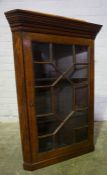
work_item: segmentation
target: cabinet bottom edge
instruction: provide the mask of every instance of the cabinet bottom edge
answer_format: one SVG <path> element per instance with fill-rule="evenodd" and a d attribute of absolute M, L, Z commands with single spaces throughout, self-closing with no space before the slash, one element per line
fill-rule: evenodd
<path fill-rule="evenodd" d="M 58 163 L 59 162 L 61 162 L 68 159 L 83 155 L 90 152 L 94 151 L 94 146 L 90 146 L 88 147 L 84 147 L 86 148 L 82 147 L 84 148 L 75 152 L 71 152 L 71 153 L 60 156 L 62 155 L 60 155 L 56 157 L 54 157 L 51 159 L 46 159 L 43 161 L 38 162 L 34 163 L 28 163 L 24 162 L 23 165 L 24 170 L 33 171 L 47 166 Z"/>

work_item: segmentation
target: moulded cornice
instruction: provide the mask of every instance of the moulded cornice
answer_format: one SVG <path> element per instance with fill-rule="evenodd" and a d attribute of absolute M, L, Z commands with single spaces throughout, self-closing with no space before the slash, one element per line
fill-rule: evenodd
<path fill-rule="evenodd" d="M 45 14 L 37 12 L 28 11 L 26 10 L 17 9 L 6 12 L 5 13 L 6 17 L 10 25 L 12 32 L 19 31 L 30 32 L 37 33 L 41 33 L 67 36 L 85 38 L 91 39 L 95 39 L 95 38 L 97 34 L 100 30 L 102 26 L 102 25 L 95 24 L 84 21 L 74 19 L 70 18 L 63 17 L 54 15 Z"/>

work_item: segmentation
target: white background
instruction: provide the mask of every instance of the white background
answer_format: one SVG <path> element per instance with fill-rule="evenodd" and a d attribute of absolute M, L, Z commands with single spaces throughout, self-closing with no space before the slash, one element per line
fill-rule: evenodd
<path fill-rule="evenodd" d="M 0 0 L 0 120 L 4 120 L 12 121 L 17 120 L 18 116 L 17 105 L 16 91 L 15 82 L 14 68 L 13 55 L 12 43 L 11 32 L 7 21 L 4 15 L 4 12 L 10 10 L 18 8 L 23 9 L 31 10 L 35 11 L 48 13 L 65 16 L 67 17 L 76 18 L 103 25 L 103 27 L 101 31 L 98 35 L 95 42 L 95 120 L 107 120 L 107 0 L 34 0 Z"/>

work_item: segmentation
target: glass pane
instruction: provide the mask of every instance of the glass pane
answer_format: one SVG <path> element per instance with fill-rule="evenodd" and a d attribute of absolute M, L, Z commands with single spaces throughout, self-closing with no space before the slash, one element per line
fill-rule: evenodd
<path fill-rule="evenodd" d="M 32 59 L 34 80 L 35 96 L 35 105 L 37 122 L 39 147 L 39 152 L 51 151 L 52 150 L 86 140 L 88 137 L 88 125 L 87 127 L 88 122 L 87 118 L 88 118 L 88 46 L 71 45 L 59 44 L 36 42 L 32 42 Z"/>
<path fill-rule="evenodd" d="M 73 58 L 72 45 L 65 45 L 61 44 L 63 45 L 59 44 L 53 44 L 53 55 L 54 61 L 59 71 L 63 72 L 67 70 L 66 69 L 72 65 L 73 65 Z"/>
<path fill-rule="evenodd" d="M 71 127 L 72 121 L 71 123 L 71 119 L 67 121 L 59 131 L 56 136 L 57 147 L 67 146 L 73 144 L 74 143 L 74 139 L 73 128 Z"/>
<path fill-rule="evenodd" d="M 58 118 L 52 115 L 49 116 L 42 117 L 38 117 L 37 119 L 38 127 L 38 134 L 39 136 L 47 134 L 52 134 L 58 126 L 60 123 L 61 122 L 57 119 Z"/>
<path fill-rule="evenodd" d="M 55 86 L 54 90 L 55 106 L 55 112 L 61 119 L 66 118 L 73 109 L 72 110 L 73 102 L 73 90 L 71 84 L 65 79 L 63 79 Z"/>
<path fill-rule="evenodd" d="M 78 127 L 86 126 L 88 121 L 88 110 L 83 110 L 85 111 L 76 111 L 72 118 L 72 128 L 74 129 Z"/>
<path fill-rule="evenodd" d="M 88 113 L 87 111 L 83 111 L 81 112 L 76 112 L 72 115 L 71 116 L 69 119 L 70 120 L 67 120 L 63 126 L 59 131 L 56 136 L 57 147 L 66 146 L 77 142 L 77 141 L 79 134 L 79 132 L 77 136 L 77 133 L 74 132 L 79 128 L 83 127 L 87 125 L 88 117 Z M 81 138 L 83 140 L 87 139 L 87 137 L 84 137 L 84 139 L 81 135 L 80 140 L 81 142 Z M 82 134 L 87 135 L 87 131 L 83 131 L 85 132 Z"/>
<path fill-rule="evenodd" d="M 84 140 L 87 140 L 88 136 L 88 128 L 86 127 L 81 128 L 75 129 L 75 134 L 76 142 L 80 142 Z"/>
<path fill-rule="evenodd" d="M 49 44 L 48 43 L 38 42 L 32 42 L 32 56 L 34 61 L 38 61 L 42 62 L 43 61 L 47 61 L 49 58 Z"/>
<path fill-rule="evenodd" d="M 36 64 L 34 63 L 33 67 L 34 65 L 34 78 L 37 86 L 39 86 L 52 85 L 56 79 L 60 76 L 60 73 L 54 69 L 56 68 L 52 67 L 54 66 L 50 64 Z"/>
<path fill-rule="evenodd" d="M 39 139 L 39 152 L 43 152 L 51 150 L 54 148 L 53 139 L 52 137 L 49 137 L 45 138 Z"/>
<path fill-rule="evenodd" d="M 84 65 L 76 65 L 74 69 L 72 67 L 71 70 L 65 75 L 71 82 L 75 83 L 79 84 L 77 83 L 82 83 L 83 81 L 87 81 L 88 77 L 88 66 Z"/>
<path fill-rule="evenodd" d="M 69 78 L 76 79 L 84 79 L 88 78 L 88 66 L 84 65 L 76 65 L 74 72 L 73 72 L 71 77 Z"/>
<path fill-rule="evenodd" d="M 88 87 L 86 86 L 82 86 L 84 87 L 79 87 L 75 89 L 75 100 L 76 108 L 81 108 L 88 107 Z"/>
<path fill-rule="evenodd" d="M 36 100 L 35 98 L 36 102 L 36 111 L 37 115 L 49 113 L 53 112 L 52 111 L 51 98 L 51 94 L 50 89 L 46 88 L 36 88 Z"/>
<path fill-rule="evenodd" d="M 83 46 L 75 45 L 76 61 L 76 63 L 88 63 L 88 47 L 87 46 Z"/>

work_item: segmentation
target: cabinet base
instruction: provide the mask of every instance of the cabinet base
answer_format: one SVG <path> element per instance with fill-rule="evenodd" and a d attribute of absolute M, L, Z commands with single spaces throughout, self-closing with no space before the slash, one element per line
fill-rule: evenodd
<path fill-rule="evenodd" d="M 91 147 L 86 147 L 78 150 L 78 151 L 71 153 L 70 152 L 68 156 L 68 154 L 62 155 L 60 155 L 56 157 L 50 158 L 52 159 L 47 159 L 43 161 L 37 162 L 32 164 L 28 163 L 24 163 L 23 166 L 24 169 L 30 171 L 31 171 L 41 168 L 54 164 L 60 162 L 74 157 L 79 156 L 83 154 L 84 154 L 94 151 L 94 146 L 89 146 Z"/>

